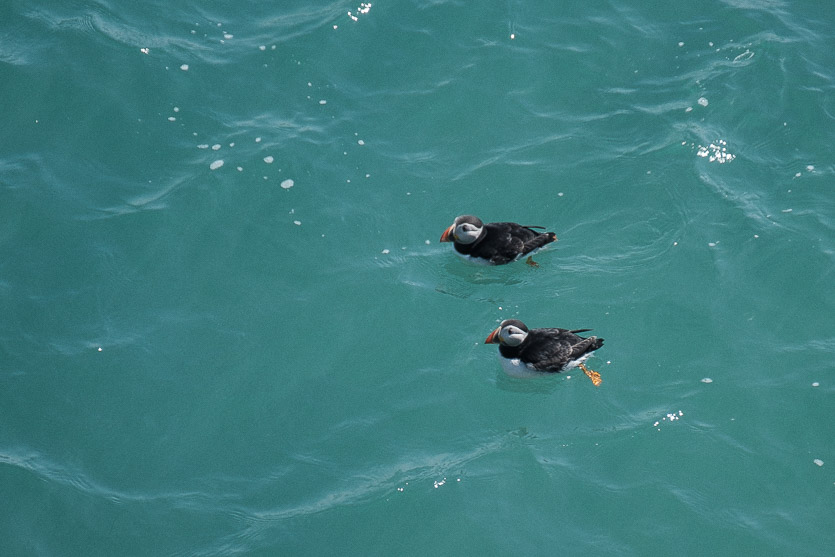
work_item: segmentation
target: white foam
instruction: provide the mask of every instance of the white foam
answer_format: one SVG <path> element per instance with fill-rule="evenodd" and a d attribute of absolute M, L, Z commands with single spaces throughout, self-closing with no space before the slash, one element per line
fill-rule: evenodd
<path fill-rule="evenodd" d="M 210 164 L 210 170 L 215 170 L 223 166 L 225 162 L 221 159 L 219 159 L 214 161 Z"/>
<path fill-rule="evenodd" d="M 180 67 L 181 70 L 184 71 L 188 71 L 189 67 L 188 64 L 182 64 Z"/>
<path fill-rule="evenodd" d="M 264 162 L 268 164 L 272 164 L 274 161 L 274 157 L 272 156 L 267 156 L 263 158 Z"/>
<path fill-rule="evenodd" d="M 746 51 L 738 55 L 734 58 L 733 62 L 739 62 L 751 59 L 754 55 L 754 52 L 751 51 L 746 49 Z"/>
<path fill-rule="evenodd" d="M 280 184 L 281 188 L 286 189 L 292 188 L 294 185 L 294 181 L 291 179 L 284 179 Z"/>

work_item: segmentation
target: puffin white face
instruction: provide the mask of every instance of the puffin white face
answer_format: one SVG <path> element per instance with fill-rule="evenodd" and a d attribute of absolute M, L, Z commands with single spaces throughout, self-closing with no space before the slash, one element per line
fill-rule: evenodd
<path fill-rule="evenodd" d="M 453 230 L 453 236 L 456 242 L 463 244 L 470 244 L 476 241 L 482 232 L 482 227 L 471 223 L 465 222 L 466 223 L 457 224 Z"/>
<path fill-rule="evenodd" d="M 518 346 L 524 341 L 528 334 L 527 332 L 511 324 L 509 324 L 501 328 L 498 335 L 501 344 L 508 346 Z"/>

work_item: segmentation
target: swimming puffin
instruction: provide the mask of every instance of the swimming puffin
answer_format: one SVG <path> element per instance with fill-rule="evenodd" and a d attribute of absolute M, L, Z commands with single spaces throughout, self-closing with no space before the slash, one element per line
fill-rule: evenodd
<path fill-rule="evenodd" d="M 500 265 L 512 262 L 558 239 L 554 232 L 539 232 L 533 229 L 544 229 L 539 226 L 524 226 L 511 222 L 484 223 L 477 217 L 470 215 L 461 215 L 443 233 L 440 242 L 454 242 L 455 253 L 472 262 L 493 265 Z M 538 266 L 529 255 L 527 263 L 533 266 Z"/>
<path fill-rule="evenodd" d="M 598 373 L 585 367 L 584 362 L 592 353 L 603 345 L 604 339 L 593 336 L 586 338 L 578 336 L 576 333 L 586 332 L 592 329 L 569 330 L 558 328 L 546 328 L 530 329 L 520 320 L 506 319 L 485 339 L 485 344 L 499 344 L 499 354 L 503 369 L 508 375 L 516 377 L 530 377 L 546 372 L 556 373 L 579 366 L 597 387 L 602 381 Z"/>

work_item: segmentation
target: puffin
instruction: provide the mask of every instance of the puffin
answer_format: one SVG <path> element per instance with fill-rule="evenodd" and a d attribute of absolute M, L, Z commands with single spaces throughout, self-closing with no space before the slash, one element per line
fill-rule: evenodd
<path fill-rule="evenodd" d="M 583 364 L 593 353 L 603 345 L 604 339 L 593 336 L 586 338 L 577 335 L 577 333 L 587 332 L 592 329 L 535 328 L 530 330 L 522 321 L 515 319 L 506 319 L 488 335 L 484 344 L 499 344 L 499 355 L 504 372 L 513 377 L 530 377 L 547 373 L 558 373 L 578 366 L 591 380 L 598 387 L 602 381 L 598 372 L 589 369 Z"/>
<path fill-rule="evenodd" d="M 526 263 L 535 267 L 539 265 L 531 259 L 533 252 L 557 240 L 556 234 L 552 232 L 540 232 L 534 229 L 545 229 L 540 226 L 525 226 L 512 222 L 498 222 L 485 224 L 477 217 L 470 215 L 461 215 L 444 231 L 440 239 L 441 242 L 453 242 L 456 253 L 463 258 L 475 263 L 491 265 L 503 265 L 517 260 L 524 256 L 529 255 Z"/>

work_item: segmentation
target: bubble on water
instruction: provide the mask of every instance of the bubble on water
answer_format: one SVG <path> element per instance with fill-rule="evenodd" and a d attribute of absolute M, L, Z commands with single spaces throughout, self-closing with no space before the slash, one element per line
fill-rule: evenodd
<path fill-rule="evenodd" d="M 661 420 L 657 420 L 653 423 L 653 427 L 657 427 L 663 422 L 673 422 L 679 420 L 683 415 L 683 411 L 679 410 L 680 411 L 667 413 L 666 416 L 662 417 Z"/>
<path fill-rule="evenodd" d="M 274 161 L 274 157 L 272 156 L 267 156 L 263 158 L 264 162 L 268 164 L 272 164 Z"/>
<path fill-rule="evenodd" d="M 696 153 L 698 157 L 708 158 L 709 162 L 727 163 L 732 161 L 737 156 L 727 152 L 727 142 L 724 140 L 717 140 L 715 143 L 711 143 L 707 146 L 699 145 L 697 153 Z"/>
<path fill-rule="evenodd" d="M 697 102 L 698 102 L 698 104 L 704 107 L 708 106 L 709 102 L 707 98 L 704 97 L 700 97 Z"/>

